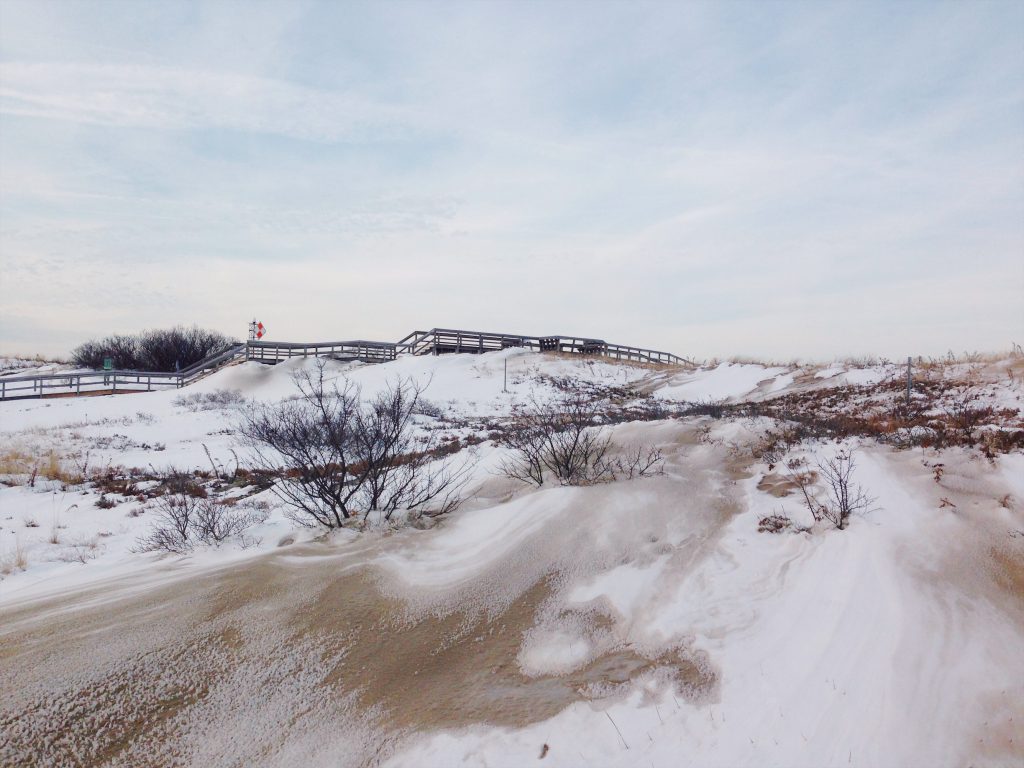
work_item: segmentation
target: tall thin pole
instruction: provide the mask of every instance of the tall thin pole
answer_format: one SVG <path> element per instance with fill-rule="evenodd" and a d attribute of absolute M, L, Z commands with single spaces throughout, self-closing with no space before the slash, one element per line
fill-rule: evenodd
<path fill-rule="evenodd" d="M 908 355 L 907 364 L 906 393 L 907 406 L 909 407 L 911 402 L 912 376 L 912 364 L 911 357 Z"/>
<path fill-rule="evenodd" d="M 507 356 L 504 360 L 504 381 L 503 392 L 508 393 L 507 386 Z"/>

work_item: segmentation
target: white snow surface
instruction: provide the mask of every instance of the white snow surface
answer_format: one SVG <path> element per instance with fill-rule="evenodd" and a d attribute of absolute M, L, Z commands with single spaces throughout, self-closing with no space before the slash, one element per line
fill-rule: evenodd
<path fill-rule="evenodd" d="M 722 363 L 716 367 L 708 369 L 699 369 L 691 373 L 676 375 L 668 384 L 657 391 L 657 396 L 664 399 L 695 402 L 724 400 L 741 396 L 751 392 L 761 383 L 771 386 L 777 377 L 787 372 L 787 368 L 747 364 Z M 792 381 L 791 377 L 784 384 Z"/>
<path fill-rule="evenodd" d="M 615 643 L 651 649 L 682 643 L 707 656 L 716 684 L 706 698 L 688 701 L 655 680 L 638 681 L 623 695 L 577 702 L 550 719 L 515 730 L 484 725 L 412 735 L 385 761 L 388 766 L 825 766 L 897 766 L 1024 765 L 1024 608 L 991 579 L 986 558 L 991 549 L 1024 534 L 1024 457 L 1014 453 L 989 462 L 956 450 L 944 456 L 947 484 L 940 488 L 932 479 L 933 454 L 861 445 L 858 479 L 877 498 L 871 512 L 855 518 L 849 530 L 774 535 L 757 532 L 758 518 L 783 510 L 798 520 L 803 512 L 794 495 L 776 499 L 756 487 L 770 469 L 756 462 L 750 476 L 735 478 L 720 468 L 725 445 L 751 426 L 723 423 L 713 426 L 710 443 L 683 444 L 677 422 L 616 426 L 616 437 L 664 444 L 669 460 L 668 476 L 592 488 L 552 488 L 476 500 L 430 531 L 396 538 L 373 557 L 389 589 L 423 612 L 454 599 L 473 599 L 498 608 L 550 571 L 562 574 L 555 597 L 561 606 L 600 605 L 615 621 L 607 636 L 594 636 L 549 617 L 525 636 L 517 663 L 527 675 L 562 673 L 579 667 Z M 286 536 L 313 537 L 289 521 L 273 499 L 269 519 L 251 532 L 260 543 L 244 550 L 231 545 L 170 559 L 130 551 L 150 523 L 139 501 L 99 510 L 94 491 L 41 480 L 35 486 L 0 487 L 0 557 L 23 552 L 29 564 L 0 579 L 0 606 L 24 606 L 44 596 L 132 574 L 140 589 L 208 567 L 262 556 Z M 0 403 L 0 445 L 88 453 L 90 465 L 209 467 L 205 449 L 221 464 L 231 466 L 233 408 L 192 412 L 174 403 L 182 393 L 237 389 L 247 398 L 272 402 L 295 392 L 290 374 L 315 362 L 298 359 L 273 367 L 248 362 L 216 373 L 184 390 L 101 397 Z M 429 385 L 425 397 L 447 412 L 499 418 L 532 393 L 548 391 L 538 376 L 572 376 L 607 384 L 656 382 L 653 396 L 672 401 L 726 400 L 793 387 L 794 369 L 729 363 L 659 379 L 644 367 L 551 358 L 510 350 L 483 356 L 406 357 L 385 365 L 328 364 L 332 376 L 347 376 L 370 394 L 401 375 Z M 820 383 L 866 384 L 883 378 L 883 368 L 848 369 L 838 364 L 813 374 Z M 482 483 L 492 477 L 498 449 L 483 447 L 477 474 Z M 942 507 L 942 497 L 955 497 L 957 508 Z M 509 393 L 502 392 L 507 360 Z"/>

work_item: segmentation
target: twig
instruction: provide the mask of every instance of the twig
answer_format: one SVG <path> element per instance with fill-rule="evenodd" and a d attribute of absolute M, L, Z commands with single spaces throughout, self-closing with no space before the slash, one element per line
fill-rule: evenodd
<path fill-rule="evenodd" d="M 627 750 L 629 749 L 628 745 L 623 737 L 621 732 L 610 715 L 606 710 L 605 713 L 609 720 L 613 725 L 621 740 Z"/>

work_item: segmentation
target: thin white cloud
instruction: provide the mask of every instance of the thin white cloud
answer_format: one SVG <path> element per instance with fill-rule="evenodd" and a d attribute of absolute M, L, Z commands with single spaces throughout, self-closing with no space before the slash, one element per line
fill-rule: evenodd
<path fill-rule="evenodd" d="M 216 71 L 203 71 L 148 65 L 33 63 L 13 61 L 0 64 L 0 114 L 112 126 L 169 130 L 217 128 L 278 135 L 321 142 L 345 140 L 395 140 L 419 135 L 421 120 L 407 108 L 368 100 L 356 94 L 319 90 L 280 80 Z"/>
<path fill-rule="evenodd" d="M 231 330 L 258 308 L 278 336 L 350 335 L 389 338 L 424 323 L 584 333 L 706 356 L 737 352 L 827 356 L 840 352 L 927 353 L 953 348 L 1002 346 L 1024 333 L 1024 131 L 1020 130 L 1024 66 L 1008 20 L 1015 6 L 904 5 L 895 16 L 884 5 L 766 6 L 761 4 L 615 5 L 468 4 L 422 5 L 262 4 L 252 19 L 216 3 L 194 18 L 165 3 L 100 23 L 82 0 L 71 5 L 27 4 L 0 38 L 0 286 L 0 339 L 28 351 L 60 351 L 93 332 L 195 320 Z"/>

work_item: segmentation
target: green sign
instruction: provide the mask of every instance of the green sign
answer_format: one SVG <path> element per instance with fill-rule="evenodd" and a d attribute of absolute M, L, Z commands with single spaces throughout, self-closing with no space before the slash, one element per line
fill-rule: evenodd
<path fill-rule="evenodd" d="M 109 358 L 104 358 L 103 365 L 103 370 L 113 370 L 113 359 L 108 357 Z"/>

